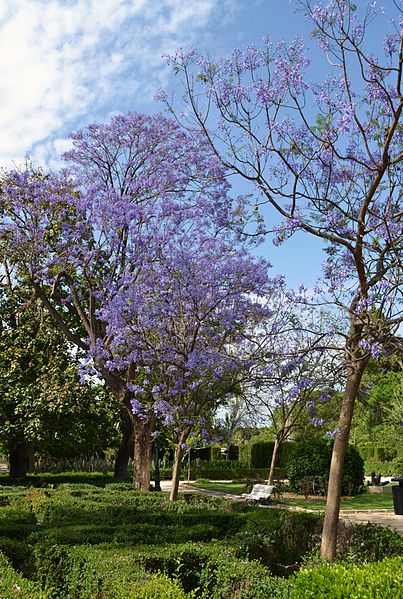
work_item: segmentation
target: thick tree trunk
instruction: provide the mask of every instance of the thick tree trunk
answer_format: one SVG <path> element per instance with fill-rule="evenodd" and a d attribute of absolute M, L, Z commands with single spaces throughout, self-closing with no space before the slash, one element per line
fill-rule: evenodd
<path fill-rule="evenodd" d="M 133 483 L 135 488 L 139 490 L 150 490 L 151 452 L 151 435 L 154 429 L 155 423 L 155 417 L 150 415 L 147 419 L 144 420 L 134 416 L 134 450 L 133 473 Z"/>
<path fill-rule="evenodd" d="M 33 470 L 33 457 L 34 451 L 32 445 L 28 443 L 21 443 L 10 448 L 9 459 L 10 470 L 9 471 L 10 477 L 17 478 L 24 478 L 27 474 L 29 472 Z"/>
<path fill-rule="evenodd" d="M 358 358 L 349 365 L 348 369 L 346 385 L 343 397 L 338 427 L 338 431 L 335 437 L 330 469 L 326 507 L 321 546 L 321 555 L 323 559 L 331 561 L 335 558 L 336 552 L 340 503 L 343 470 L 344 460 L 348 443 L 355 402 L 358 392 L 362 376 L 368 360 L 364 358 Z"/>
<path fill-rule="evenodd" d="M 184 449 L 182 446 L 186 441 L 189 435 L 191 430 L 190 425 L 181 432 L 179 438 L 177 446 L 176 446 L 174 462 L 172 474 L 172 486 L 170 494 L 170 501 L 176 501 L 178 497 L 179 482 L 180 476 L 180 471 L 181 463 L 184 453 Z"/>
<path fill-rule="evenodd" d="M 268 485 L 273 485 L 275 471 L 275 467 L 279 451 L 281 444 L 281 438 L 278 434 L 275 439 L 272 456 L 271 461 L 268 478 Z"/>
<path fill-rule="evenodd" d="M 133 458 L 134 440 L 134 427 L 133 418 L 129 414 L 126 408 L 122 407 L 121 412 L 121 422 L 120 427 L 122 434 L 122 440 L 115 459 L 114 470 L 114 480 L 127 480 L 128 476 L 128 466 L 130 458 Z"/>

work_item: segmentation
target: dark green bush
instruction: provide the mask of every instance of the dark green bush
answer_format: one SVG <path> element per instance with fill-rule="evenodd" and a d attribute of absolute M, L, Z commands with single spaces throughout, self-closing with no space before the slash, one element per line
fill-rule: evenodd
<path fill-rule="evenodd" d="M 228 599 L 246 597 L 251 598 L 258 597 L 254 587 L 263 586 L 263 582 L 271 580 L 269 570 L 261 564 L 236 557 L 235 548 L 227 545 L 214 543 L 205 544 L 201 543 L 188 543 L 181 545 L 166 546 L 155 549 L 147 547 L 137 549 L 135 559 L 149 572 L 161 571 L 171 578 L 178 580 L 185 592 L 194 592 L 197 597 L 202 597 L 206 599 Z"/>
<path fill-rule="evenodd" d="M 366 564 L 360 566 L 343 562 L 331 564 L 326 563 L 312 569 L 302 569 L 290 579 L 292 586 L 291 599 L 397 599 L 402 597 L 403 579 L 403 558 L 390 558 L 376 563 Z"/>
<path fill-rule="evenodd" d="M 313 513 L 293 512 L 277 509 L 270 509 L 251 512 L 245 522 L 244 530 L 238 534 L 239 546 L 238 555 L 259 561 L 269 568 L 273 575 L 288 575 L 295 569 L 305 553 L 311 550 L 319 543 L 322 524 L 321 516 Z"/>
<path fill-rule="evenodd" d="M 255 468 L 266 469 L 270 467 L 274 446 L 274 441 L 257 441 L 251 445 L 251 466 Z M 282 468 L 286 466 L 289 453 L 292 451 L 293 442 L 284 441 L 281 445 L 277 456 L 276 467 Z"/>
<path fill-rule="evenodd" d="M 20 599 L 41 599 L 41 595 L 39 585 L 35 582 L 26 579 L 19 573 L 14 570 L 6 557 L 0 551 L 0 595 L 1 599 L 14 599 L 17 597 Z"/>
<path fill-rule="evenodd" d="M 368 524 L 358 525 L 351 528 L 351 535 L 348 541 L 348 548 L 345 557 L 346 560 L 359 564 L 363 562 L 374 562 L 379 561 L 387 557 L 399 556 L 403 556 L 403 538 L 398 532 L 390 528 L 383 527 L 369 523 Z"/>
<path fill-rule="evenodd" d="M 75 597 L 80 597 L 80 599 L 93 599 L 98 598 L 101 590 L 101 578 L 86 557 L 86 552 L 77 547 L 73 553 L 66 547 L 50 543 L 44 543 L 42 542 L 35 547 L 34 552 L 36 568 L 36 577 L 42 588 L 45 591 L 46 599 L 57 599 Z"/>
<path fill-rule="evenodd" d="M 24 575 L 29 577 L 33 575 L 32 547 L 26 542 L 26 537 L 22 540 L 18 540 L 14 538 L 10 538 L 3 536 L 5 537 L 0 537 L 0 552 L 7 557 L 14 569 L 21 571 Z"/>
<path fill-rule="evenodd" d="M 330 466 L 333 442 L 325 439 L 315 439 L 309 441 L 294 443 L 288 457 L 286 469 L 291 489 L 298 493 L 314 495 L 326 495 Z M 363 461 L 355 446 L 349 445 L 346 453 L 342 481 L 342 495 L 353 495 L 359 493 L 362 487 L 364 479 L 364 470 Z"/>
<path fill-rule="evenodd" d="M 211 480 L 241 480 L 249 478 L 260 478 L 267 479 L 268 472 L 266 468 L 251 468 L 245 463 L 232 460 L 223 460 L 191 462 L 191 479 L 205 478 Z M 162 480 L 172 478 L 172 468 L 160 468 L 160 475 Z M 187 477 L 187 465 L 184 462 L 181 477 L 183 478 Z M 153 469 L 151 472 L 151 479 L 154 480 L 155 473 Z"/>

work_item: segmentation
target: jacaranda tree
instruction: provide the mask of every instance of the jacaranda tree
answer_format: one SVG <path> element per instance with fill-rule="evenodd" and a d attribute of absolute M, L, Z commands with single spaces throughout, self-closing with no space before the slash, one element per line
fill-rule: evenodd
<path fill-rule="evenodd" d="M 234 208 L 228 198 L 228 187 L 222 167 L 201 134 L 186 134 L 172 121 L 163 117 L 131 114 L 115 117 L 105 125 L 94 125 L 72 135 L 73 148 L 66 156 L 71 170 L 58 174 L 38 172 L 33 168 L 5 173 L 1 183 L 0 206 L 1 221 L 0 236 L 1 250 L 18 275 L 28 282 L 67 339 L 86 352 L 88 364 L 83 369 L 102 378 L 116 394 L 133 428 L 134 448 L 134 483 L 137 488 L 148 489 L 150 476 L 149 446 L 158 411 L 152 393 L 144 410 L 136 410 L 137 402 L 145 399 L 139 389 L 148 375 L 149 362 L 164 361 L 161 351 L 152 357 L 134 346 L 137 322 L 149 334 L 148 341 L 158 345 L 163 327 L 163 290 L 169 292 L 169 285 L 187 276 L 180 248 L 192 247 L 196 238 L 215 239 L 217 243 L 234 243 L 232 223 Z M 225 271 L 216 274 L 223 277 L 234 271 L 233 282 L 240 267 L 239 297 L 261 285 L 261 274 L 254 274 L 253 261 L 229 253 Z M 206 265 L 203 279 L 194 279 L 193 298 L 203 297 L 203 286 L 226 286 L 225 279 L 212 282 Z M 251 272 L 249 286 L 243 283 L 241 271 L 248 267 Z M 122 329 L 118 310 L 128 317 L 127 326 Z M 233 299 L 242 307 L 242 299 Z M 162 264 L 167 283 L 162 278 Z M 196 352 L 192 360 L 199 361 Z"/>
<path fill-rule="evenodd" d="M 95 349 L 95 359 L 108 352 L 108 362 L 119 368 L 123 357 L 130 364 L 140 364 L 142 376 L 131 388 L 134 393 L 132 405 L 135 416 L 146 421 L 159 416 L 165 425 L 174 429 L 177 439 L 171 499 L 176 499 L 179 480 L 179 470 L 187 440 L 193 427 L 205 416 L 237 390 L 249 373 L 253 356 L 245 339 L 261 323 L 271 319 L 265 298 L 270 295 L 276 282 L 268 279 L 266 262 L 256 259 L 225 241 L 195 231 L 190 239 L 187 235 L 176 242 L 165 245 L 164 252 L 152 262 L 143 265 L 141 271 L 126 277 L 125 283 L 116 291 L 112 290 L 105 299 L 100 314 L 113 338 L 108 346 L 99 344 Z M 150 459 L 147 451 L 141 459 Z"/>
<path fill-rule="evenodd" d="M 402 83 L 402 2 L 392 1 L 386 19 L 382 20 L 383 9 L 375 3 L 359 8 L 348 0 L 331 0 L 322 4 L 306 0 L 295 3 L 313 26 L 313 36 L 326 59 L 317 66 L 329 72 L 319 81 L 309 81 L 309 60 L 302 39 L 274 44 L 266 38 L 261 46 L 235 50 L 226 58 L 215 60 L 194 50 L 179 52 L 168 60 L 184 86 L 185 96 L 184 125 L 199 128 L 224 166 L 251 184 L 255 205 L 266 204 L 271 208 L 271 223 L 264 230 L 273 233 L 275 243 L 281 244 L 298 230 L 323 240 L 325 255 L 324 275 L 318 294 L 344 312 L 346 326 L 337 331 L 342 337 L 345 368 L 345 388 L 334 446 L 321 551 L 324 558 L 333 559 L 335 555 L 343 462 L 356 398 L 362 376 L 370 356 L 378 356 L 385 338 L 394 334 L 401 320 L 402 244 L 402 114 L 403 106 Z M 383 45 L 378 33 L 384 27 Z M 158 98 L 167 101 L 163 92 L 158 92 Z"/>

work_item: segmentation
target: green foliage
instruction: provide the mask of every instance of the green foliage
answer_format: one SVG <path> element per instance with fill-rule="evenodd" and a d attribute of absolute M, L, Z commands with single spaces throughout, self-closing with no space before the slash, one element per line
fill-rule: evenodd
<path fill-rule="evenodd" d="M 6 554 L 10 559 L 0 577 L 0 597 L 12 598 L 10 581 L 16 581 L 22 591 L 17 595 L 31 599 L 134 599 L 192 599 L 294 599 L 294 588 L 299 589 L 296 577 L 278 578 L 272 575 L 289 576 L 303 562 L 304 556 L 318 545 L 321 526 L 321 515 L 277 509 L 266 509 L 203 495 L 182 494 L 177 502 L 171 504 L 163 493 L 136 492 L 126 483 L 106 483 L 110 478 L 105 476 L 103 489 L 97 476 L 92 478 L 96 484 L 88 484 L 92 477 L 63 477 L 58 485 L 50 483 L 58 477 L 42 477 L 49 484 L 45 487 L 0 487 L 0 524 L 3 535 L 0 539 L 0 556 Z M 352 530 L 344 557 L 357 562 L 380 559 L 385 555 L 398 555 L 403 541 L 391 531 L 368 526 Z"/>
<path fill-rule="evenodd" d="M 28 580 L 13 569 L 5 555 L 0 552 L 0 595 L 1 599 L 14 599 L 17 597 L 21 599 L 47 599 L 47 596 L 43 593 L 41 591 L 38 583 Z"/>
<path fill-rule="evenodd" d="M 398 457 L 388 462 L 380 462 L 373 459 L 369 459 L 365 460 L 365 473 L 369 476 L 372 472 L 376 472 L 376 473 L 386 477 L 403 477 L 403 457 Z"/>
<path fill-rule="evenodd" d="M 325 439 L 315 439 L 310 441 L 294 443 L 288 459 L 286 469 L 291 488 L 299 493 L 314 495 L 325 495 L 329 474 L 333 442 Z M 343 471 L 342 490 L 342 495 L 353 495 L 358 493 L 363 485 L 364 475 L 363 461 L 355 446 L 349 445 L 347 449 Z"/>
<path fill-rule="evenodd" d="M 374 562 L 379 561 L 387 557 L 399 556 L 403 556 L 403 538 L 397 531 L 369 523 L 353 527 L 351 533 L 348 544 L 348 549 L 344 557 L 349 561 L 359 564 L 365 562 Z"/>
<path fill-rule="evenodd" d="M 270 466 L 274 445 L 274 441 L 268 441 L 260 440 L 262 441 L 257 441 L 251 444 L 251 466 L 255 468 L 264 468 L 268 469 Z M 292 443 L 286 441 L 281 444 L 277 459 L 277 467 L 284 467 L 287 461 L 287 459 L 292 447 Z"/>
<path fill-rule="evenodd" d="M 245 525 L 245 530 L 238 534 L 239 542 L 239 555 L 253 559 L 257 559 L 270 569 L 273 575 L 288 575 L 296 566 L 306 552 L 312 550 L 319 542 L 322 523 L 322 519 L 319 515 L 310 513 L 292 512 L 277 509 L 275 510 L 266 510 L 259 512 L 254 511 L 249 516 Z"/>
<path fill-rule="evenodd" d="M 292 590 L 291 599 L 396 599 L 401 596 L 401 590 L 403 586 L 403 558 L 390 558 L 382 561 L 359 566 L 348 563 L 323 564 L 316 568 L 310 569 L 302 569 L 291 578 Z"/>
<path fill-rule="evenodd" d="M 212 480 L 240 480 L 254 478 L 267 478 L 267 469 L 251 468 L 244 463 L 230 460 L 220 460 L 216 461 L 192 463 L 191 468 L 191 479 L 198 479 L 202 478 Z M 161 468 L 161 479 L 172 479 L 172 468 Z M 187 476 L 187 464 L 184 464 L 182 470 L 182 477 Z M 154 471 L 151 471 L 151 477 L 153 480 Z"/>
<path fill-rule="evenodd" d="M 402 433 L 401 423 L 403 419 L 403 374 L 399 361 L 371 361 L 362 380 L 360 393 L 353 421 L 351 433 L 355 443 L 362 447 L 374 445 L 374 454 L 365 453 L 364 458 L 373 458 L 380 461 L 389 461 L 397 456 L 396 446 L 401 445 Z"/>
<path fill-rule="evenodd" d="M 13 294 L 0 290 L 0 335 L 0 443 L 7 452 L 12 452 L 16 447 L 31 445 L 38 453 L 56 458 L 67 455 L 94 454 L 116 442 L 117 434 L 115 429 L 117 409 L 116 400 L 101 386 L 80 384 L 77 373 L 79 355 L 73 355 L 64 339 L 44 315 L 42 309 L 23 287 L 13 289 Z"/>

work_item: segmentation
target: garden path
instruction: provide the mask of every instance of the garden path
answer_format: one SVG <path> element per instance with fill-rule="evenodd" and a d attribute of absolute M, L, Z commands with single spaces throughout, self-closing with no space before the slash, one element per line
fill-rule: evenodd
<path fill-rule="evenodd" d="M 393 528 L 403 535 L 403 516 L 394 514 L 393 510 L 380 509 L 378 510 L 342 510 L 340 516 L 343 520 L 354 523 L 368 523 L 368 522 L 382 526 Z M 188 482 L 180 481 L 179 491 L 193 492 L 239 501 L 245 501 L 241 496 L 203 489 L 192 486 L 192 481 Z M 163 491 L 169 491 L 171 486 L 171 481 L 161 481 L 161 487 Z M 310 512 L 314 510 L 295 507 L 288 507 L 281 504 L 281 508 L 286 509 L 304 511 Z M 274 505 L 271 507 L 277 507 Z"/>

